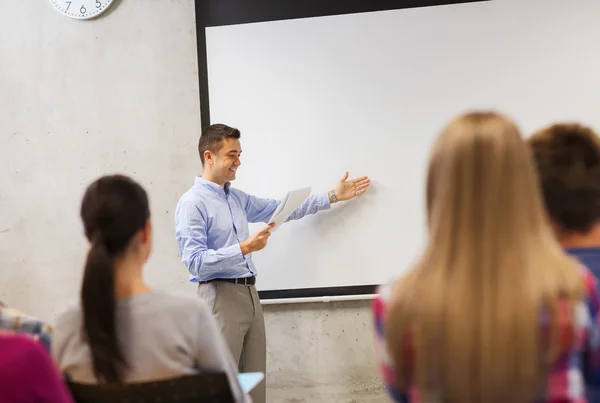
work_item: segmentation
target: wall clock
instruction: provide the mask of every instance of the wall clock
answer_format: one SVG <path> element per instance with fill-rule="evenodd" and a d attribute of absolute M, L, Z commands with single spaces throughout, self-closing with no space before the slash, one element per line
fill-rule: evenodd
<path fill-rule="evenodd" d="M 66 16 L 71 18 L 84 20 L 96 17 L 108 10 L 115 0 L 50 0 L 51 3 L 57 11 Z"/>

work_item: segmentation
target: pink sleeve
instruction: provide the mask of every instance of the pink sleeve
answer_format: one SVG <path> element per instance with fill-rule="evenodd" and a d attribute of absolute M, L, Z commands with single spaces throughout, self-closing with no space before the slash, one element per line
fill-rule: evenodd
<path fill-rule="evenodd" d="M 30 378 L 29 387 L 37 402 L 68 403 L 74 403 L 74 402 L 63 379 L 47 351 L 37 343 L 33 343 L 27 355 L 28 357 L 27 361 L 29 369 Z"/>

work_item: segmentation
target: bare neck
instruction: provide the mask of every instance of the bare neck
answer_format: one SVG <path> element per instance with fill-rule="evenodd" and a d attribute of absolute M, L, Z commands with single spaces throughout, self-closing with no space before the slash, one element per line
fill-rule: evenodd
<path fill-rule="evenodd" d="M 566 233 L 560 237 L 560 243 L 563 247 L 568 248 L 585 248 L 600 247 L 600 224 L 596 224 L 591 230 L 586 233 L 573 233 L 575 232 Z"/>
<path fill-rule="evenodd" d="M 150 287 L 143 282 L 142 271 L 143 265 L 130 259 L 124 259 L 115 263 L 115 295 L 117 299 L 125 299 L 149 291 Z"/>

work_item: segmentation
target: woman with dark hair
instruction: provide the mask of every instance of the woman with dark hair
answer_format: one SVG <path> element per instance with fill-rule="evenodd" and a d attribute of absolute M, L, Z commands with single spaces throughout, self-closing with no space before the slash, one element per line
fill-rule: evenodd
<path fill-rule="evenodd" d="M 116 175 L 102 177 L 89 186 L 82 201 L 81 212 L 85 235 L 91 244 L 88 254 L 81 289 L 80 304 L 67 310 L 57 320 L 51 351 L 62 372 L 74 382 L 115 384 L 166 379 L 196 372 L 202 369 L 227 372 L 236 401 L 246 401 L 237 379 L 237 370 L 210 311 L 200 299 L 150 289 L 142 277 L 143 268 L 152 248 L 152 228 L 147 194 L 141 186 L 127 177 Z"/>

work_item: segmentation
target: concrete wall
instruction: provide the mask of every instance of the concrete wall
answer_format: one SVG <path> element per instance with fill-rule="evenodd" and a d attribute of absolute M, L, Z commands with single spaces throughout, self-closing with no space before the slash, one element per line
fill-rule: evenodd
<path fill-rule="evenodd" d="M 319 303 L 288 305 L 265 305 L 265 312 L 267 331 L 267 346 L 269 375 L 268 384 L 269 401 L 278 402 L 378 402 L 387 401 L 374 360 L 372 325 L 372 320 L 369 301 L 347 301 L 345 302 Z"/>
<path fill-rule="evenodd" d="M 193 0 L 120 0 L 108 15 L 93 21 L 74 21 L 58 14 L 47 0 L 22 0 L 4 3 L 0 18 L 0 300 L 51 322 L 70 300 L 77 297 L 86 245 L 79 222 L 78 209 L 84 187 L 97 176 L 110 172 L 123 172 L 136 178 L 148 189 L 151 199 L 155 231 L 155 251 L 147 267 L 147 279 L 151 285 L 193 294 L 195 289 L 187 282 L 187 272 L 179 261 L 173 231 L 173 209 L 179 196 L 192 182 L 200 167 L 195 149 L 200 128 Z M 365 302 L 266 306 L 268 332 L 269 402 L 363 402 L 384 400 L 373 357 L 369 305 Z"/>

